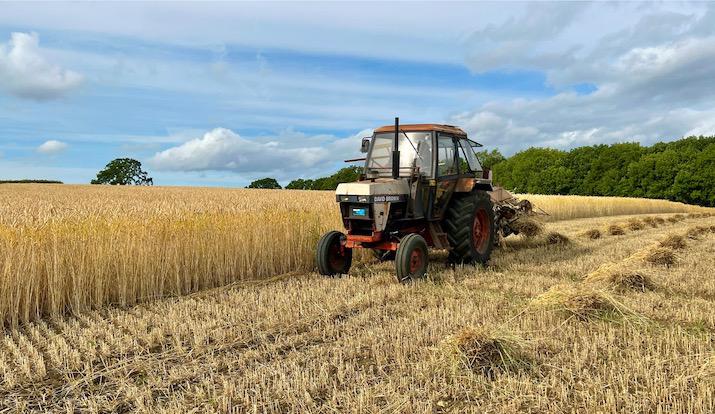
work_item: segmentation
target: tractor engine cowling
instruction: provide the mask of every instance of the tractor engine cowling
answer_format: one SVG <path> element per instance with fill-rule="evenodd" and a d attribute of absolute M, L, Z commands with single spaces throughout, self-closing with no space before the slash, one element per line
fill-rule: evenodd
<path fill-rule="evenodd" d="M 349 238 L 357 240 L 355 236 L 359 236 L 361 240 L 367 241 L 366 237 L 377 238 L 386 228 L 389 218 L 404 211 L 404 206 L 408 199 L 409 189 L 407 182 L 403 180 L 378 179 L 374 181 L 361 181 L 353 183 L 345 183 L 339 184 L 336 190 L 336 201 L 340 202 L 341 216 Z"/>

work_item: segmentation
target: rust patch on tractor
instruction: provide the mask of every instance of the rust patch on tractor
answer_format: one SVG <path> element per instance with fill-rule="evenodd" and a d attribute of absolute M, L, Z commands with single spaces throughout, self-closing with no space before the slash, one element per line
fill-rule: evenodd
<path fill-rule="evenodd" d="M 471 192 L 474 187 L 476 180 L 473 178 L 460 178 L 459 180 L 458 178 L 455 188 L 455 192 Z"/>

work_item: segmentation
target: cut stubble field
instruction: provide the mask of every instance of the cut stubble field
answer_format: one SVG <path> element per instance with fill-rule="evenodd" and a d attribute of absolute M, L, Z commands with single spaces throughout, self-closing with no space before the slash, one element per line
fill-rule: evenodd
<path fill-rule="evenodd" d="M 0 412 L 52 411 L 66 412 L 542 412 L 712 412 L 715 407 L 715 281 L 710 273 L 715 263 L 715 220 L 707 210 L 672 203 L 637 200 L 528 197 L 549 213 L 544 234 L 533 238 L 508 237 L 487 267 L 446 267 L 446 253 L 434 252 L 427 280 L 406 284 L 395 283 L 391 263 L 373 263 L 365 256 L 355 264 L 350 276 L 331 279 L 312 274 L 313 244 L 322 231 L 340 227 L 333 197 L 329 193 L 194 189 L 100 189 L 81 187 L 52 191 L 24 185 L 2 205 L 2 313 L 6 328 L 0 348 Z M 589 201 L 603 217 L 585 218 Z M 622 235 L 610 232 L 611 225 L 622 229 Z"/>

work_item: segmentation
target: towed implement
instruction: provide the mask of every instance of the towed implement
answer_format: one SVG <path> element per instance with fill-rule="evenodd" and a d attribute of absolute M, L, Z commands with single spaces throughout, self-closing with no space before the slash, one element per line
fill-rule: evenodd
<path fill-rule="evenodd" d="M 348 273 L 352 260 L 352 251 L 357 248 L 370 249 L 379 260 L 394 260 L 397 280 L 404 281 L 423 277 L 427 272 L 429 248 L 449 250 L 449 262 L 459 264 L 485 264 L 489 259 L 497 238 L 519 233 L 518 228 L 511 224 L 523 217 L 532 214 L 532 207 L 528 200 L 518 200 L 506 190 L 492 186 L 491 172 L 482 167 L 475 153 L 480 144 L 469 139 L 462 129 L 450 125 L 432 124 L 400 125 L 397 117 L 394 125 L 377 128 L 371 138 L 363 138 L 361 151 L 366 154 L 363 174 L 357 182 L 340 184 L 335 191 L 346 233 L 331 231 L 320 237 L 316 252 L 316 260 L 319 273 L 328 276 Z"/>

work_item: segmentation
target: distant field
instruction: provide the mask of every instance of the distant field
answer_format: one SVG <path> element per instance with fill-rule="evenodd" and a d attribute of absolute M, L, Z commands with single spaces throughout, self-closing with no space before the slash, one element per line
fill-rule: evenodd
<path fill-rule="evenodd" d="M 16 184 L 0 187 L 0 289 L 0 320 L 11 326 L 40 317 L 97 308 L 106 304 L 128 305 L 159 297 L 179 295 L 242 280 L 255 280 L 289 272 L 304 272 L 312 269 L 315 243 L 320 235 L 327 230 L 342 227 L 332 192 L 194 188 L 128 187 Z M 546 221 L 610 215 L 707 211 L 698 207 L 658 200 L 557 196 L 525 196 L 550 215 L 544 217 Z"/>
<path fill-rule="evenodd" d="M 556 221 L 583 218 L 624 215 L 666 213 L 675 213 L 705 211 L 715 211 L 715 209 L 708 209 L 665 200 L 636 198 L 573 196 L 535 195 L 525 194 L 519 196 L 525 198 L 533 202 L 535 206 L 544 210 L 549 216 L 545 217 L 544 221 Z"/>

